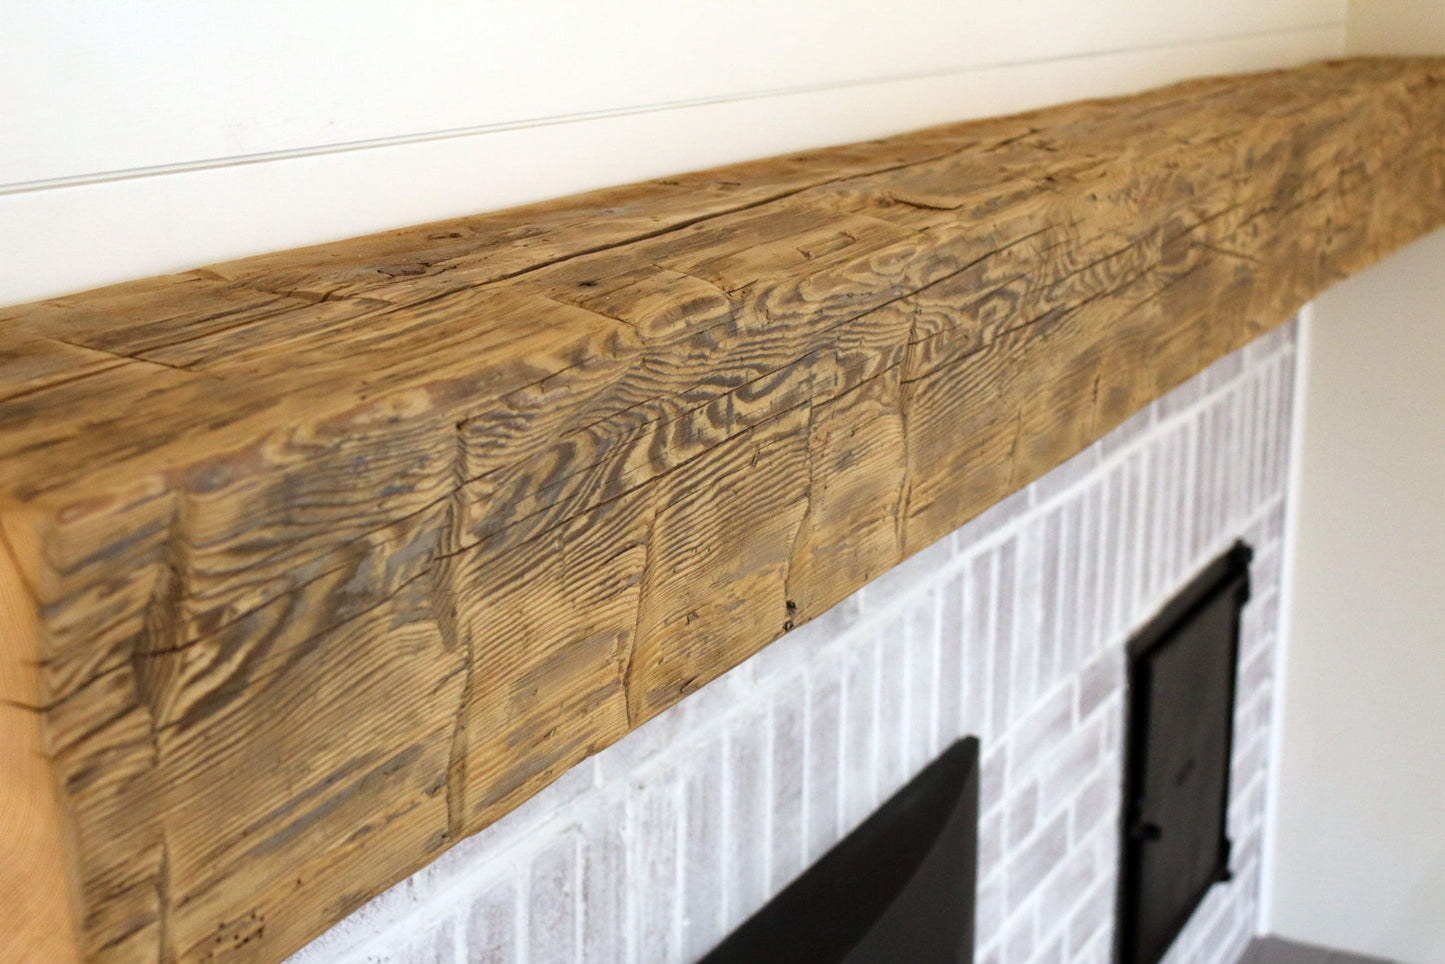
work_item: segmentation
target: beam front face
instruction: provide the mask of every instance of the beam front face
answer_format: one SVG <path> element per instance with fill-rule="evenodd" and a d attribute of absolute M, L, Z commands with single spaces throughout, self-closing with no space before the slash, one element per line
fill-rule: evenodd
<path fill-rule="evenodd" d="M 1 956 L 124 962 L 281 959 L 369 898 L 491 822 L 572 766 L 1083 448 L 1165 391 L 1287 318 L 1318 291 L 1445 221 L 1445 60 L 1362 61 L 1184 83 L 1130 98 L 1074 105 L 721 169 L 197 270 L 0 311 L 0 593 L 6 609 L 0 648 L 0 854 Z"/>

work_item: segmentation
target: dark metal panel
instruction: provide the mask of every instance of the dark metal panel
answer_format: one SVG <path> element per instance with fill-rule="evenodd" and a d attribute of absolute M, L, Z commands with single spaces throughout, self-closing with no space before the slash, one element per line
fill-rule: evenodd
<path fill-rule="evenodd" d="M 954 744 L 850 834 L 703 959 L 708 964 L 898 964 L 971 964 L 973 958 L 978 808 L 978 740 L 969 737 Z"/>
<path fill-rule="evenodd" d="M 1248 565 L 1253 552 L 1241 542 L 1213 562 L 1129 643 L 1129 697 L 1117 955 L 1122 964 L 1154 964 L 1161 959 L 1213 883 L 1229 879 L 1230 842 L 1226 832 L 1241 608 L 1249 597 Z"/>

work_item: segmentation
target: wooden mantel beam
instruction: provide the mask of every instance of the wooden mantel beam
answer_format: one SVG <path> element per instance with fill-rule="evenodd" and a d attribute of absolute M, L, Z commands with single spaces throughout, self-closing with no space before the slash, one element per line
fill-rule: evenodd
<path fill-rule="evenodd" d="M 1445 221 L 1445 60 L 1361 60 L 1185 83 L 1129 98 L 1083 103 L 726 168 L 141 281 L 0 311 L 0 755 L 0 959 L 127 961 L 277 960 L 591 754 L 1089 444 L 1149 401 L 1284 319 L 1326 286 Z"/>

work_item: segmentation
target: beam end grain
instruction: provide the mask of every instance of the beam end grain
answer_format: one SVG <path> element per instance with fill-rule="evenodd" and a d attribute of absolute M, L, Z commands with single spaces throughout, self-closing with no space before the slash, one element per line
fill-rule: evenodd
<path fill-rule="evenodd" d="M 26 548 L 24 530 L 0 514 L 0 776 L 0 895 L 4 913 L 0 928 L 0 959 L 31 964 L 76 962 L 80 960 L 74 914 L 79 904 L 71 890 L 74 879 L 64 840 L 65 826 L 60 796 L 43 737 L 37 672 L 41 630 L 33 590 L 23 582 L 21 557 L 12 544 Z"/>
<path fill-rule="evenodd" d="M 1256 75 L 1198 80 L 1127 98 L 1076 104 L 698 173 L 155 278 L 0 311 L 0 519 L 10 540 L 0 562 L 0 763 L 18 776 L 0 788 L 0 896 L 28 910 L 0 923 L 0 951 L 117 962 L 280 959 L 374 895 L 502 815 L 569 768 L 1079 451 L 1150 401 L 1286 318 L 1326 286 L 1445 221 L 1445 60 L 1352 60 Z"/>

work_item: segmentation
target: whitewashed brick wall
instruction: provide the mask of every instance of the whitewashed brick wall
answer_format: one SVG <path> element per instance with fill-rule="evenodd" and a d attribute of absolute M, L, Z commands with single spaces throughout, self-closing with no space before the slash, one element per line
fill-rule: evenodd
<path fill-rule="evenodd" d="M 983 748 L 977 931 L 979 964 L 1042 964 L 1109 961 L 1116 889 L 1125 641 L 1202 566 L 1240 536 L 1256 549 L 1242 643 L 1230 814 L 1235 880 L 1214 887 L 1170 953 L 1170 963 L 1233 964 L 1254 931 L 1258 889 L 1281 562 L 1281 537 L 1295 359 L 1292 323 L 1216 364 L 1076 457 L 583 764 L 505 818 L 367 905 L 293 958 L 293 962 L 657 962 L 694 960 L 766 901 L 959 735 L 978 734 Z"/>

